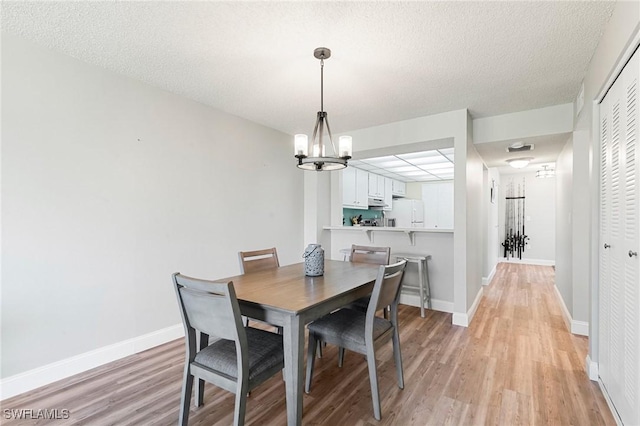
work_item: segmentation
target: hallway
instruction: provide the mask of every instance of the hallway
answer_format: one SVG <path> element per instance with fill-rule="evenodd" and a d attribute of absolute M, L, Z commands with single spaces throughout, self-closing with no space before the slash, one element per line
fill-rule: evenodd
<path fill-rule="evenodd" d="M 474 367 L 467 373 L 477 382 L 481 382 L 483 397 L 471 403 L 476 414 L 470 423 L 503 424 L 616 424 L 597 384 L 589 380 L 584 368 L 588 349 L 588 338 L 568 333 L 562 314 L 562 309 L 554 288 L 554 267 L 504 263 L 500 263 L 491 284 L 485 288 L 483 299 L 469 329 L 469 339 L 459 366 L 463 370 L 467 362 Z"/>

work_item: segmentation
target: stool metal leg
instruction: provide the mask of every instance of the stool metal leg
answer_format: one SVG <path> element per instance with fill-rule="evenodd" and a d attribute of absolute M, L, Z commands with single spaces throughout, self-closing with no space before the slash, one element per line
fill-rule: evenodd
<path fill-rule="evenodd" d="M 425 275 L 426 289 L 427 305 L 428 309 L 432 309 L 432 305 L 430 289 L 430 284 L 428 270 L 428 259 L 425 259 L 424 263 L 425 263 L 424 271 Z"/>
<path fill-rule="evenodd" d="M 419 287 L 420 309 L 420 313 L 422 318 L 426 317 L 425 316 L 424 303 L 425 299 L 424 296 L 424 278 L 423 263 L 421 260 L 417 262 L 418 264 L 418 271 Z"/>

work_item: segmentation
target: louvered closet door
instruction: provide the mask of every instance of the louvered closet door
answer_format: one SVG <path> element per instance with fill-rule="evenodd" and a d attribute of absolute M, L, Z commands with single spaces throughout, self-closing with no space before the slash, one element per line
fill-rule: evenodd
<path fill-rule="evenodd" d="M 640 109 L 638 105 L 638 79 L 640 75 L 640 60 L 637 53 L 622 72 L 601 104 L 600 110 L 601 166 L 600 254 L 599 325 L 599 372 L 601 380 L 624 423 L 633 425 L 640 424 L 640 281 L 637 256 L 639 235 L 638 220 L 639 209 L 638 138 L 638 127 L 640 123 Z"/>
<path fill-rule="evenodd" d="M 616 98 L 613 87 L 600 105 L 601 168 L 600 187 L 600 243 L 599 268 L 599 375 L 608 392 L 611 393 L 615 376 L 611 370 L 612 363 L 610 354 L 611 306 L 610 290 L 611 276 L 610 256 L 611 232 L 611 170 L 612 157 L 611 146 L 611 99 Z"/>

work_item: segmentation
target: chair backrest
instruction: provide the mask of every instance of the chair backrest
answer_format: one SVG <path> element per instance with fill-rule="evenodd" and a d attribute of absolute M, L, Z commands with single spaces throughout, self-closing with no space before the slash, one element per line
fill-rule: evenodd
<path fill-rule="evenodd" d="M 232 282 L 216 282 L 197 279 L 174 273 L 173 280 L 181 312 L 187 340 L 188 356 L 191 362 L 196 352 L 196 331 L 224 339 L 236 341 L 237 344 L 243 342 L 246 348 L 246 334 L 242 323 L 240 310 Z"/>
<path fill-rule="evenodd" d="M 388 306 L 392 308 L 392 313 L 396 311 L 400 293 L 401 283 L 407 262 L 406 260 L 402 260 L 394 264 L 386 266 L 381 264 L 374 286 L 367 311 L 367 322 L 369 322 L 369 316 L 373 317 L 377 311 Z"/>
<path fill-rule="evenodd" d="M 370 263 L 371 264 L 388 265 L 390 258 L 390 247 L 378 247 L 370 246 L 352 245 L 351 249 L 350 260 L 352 262 Z"/>
<path fill-rule="evenodd" d="M 267 249 L 242 252 L 244 251 L 238 252 L 241 272 L 242 274 L 250 272 L 254 272 L 262 270 L 278 268 L 279 264 L 276 247 Z"/>

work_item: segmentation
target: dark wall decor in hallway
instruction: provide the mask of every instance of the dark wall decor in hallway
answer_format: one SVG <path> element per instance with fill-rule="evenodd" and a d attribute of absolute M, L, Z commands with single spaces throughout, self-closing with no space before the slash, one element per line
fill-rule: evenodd
<path fill-rule="evenodd" d="M 517 183 L 517 192 L 513 180 L 509 182 L 506 189 L 505 222 L 505 239 L 502 245 L 504 249 L 504 256 L 507 260 L 511 257 L 521 259 L 525 248 L 526 243 L 529 238 L 525 233 L 525 181 L 523 179 L 521 184 Z"/>

